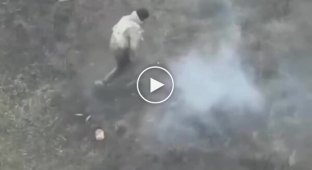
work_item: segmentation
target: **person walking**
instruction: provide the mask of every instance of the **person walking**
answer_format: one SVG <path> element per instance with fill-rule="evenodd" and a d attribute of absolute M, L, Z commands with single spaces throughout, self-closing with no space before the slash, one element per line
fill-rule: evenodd
<path fill-rule="evenodd" d="M 129 15 L 124 16 L 119 20 L 117 24 L 114 25 L 112 29 L 112 33 L 110 41 L 110 49 L 114 56 L 116 62 L 116 66 L 105 76 L 104 80 L 99 80 L 95 81 L 95 85 L 107 85 L 123 73 L 126 68 L 131 64 L 130 56 L 134 56 L 139 46 L 141 41 L 143 41 L 143 33 L 144 31 L 142 27 L 143 22 L 149 17 L 149 11 L 145 8 L 141 8 L 134 11 Z"/>

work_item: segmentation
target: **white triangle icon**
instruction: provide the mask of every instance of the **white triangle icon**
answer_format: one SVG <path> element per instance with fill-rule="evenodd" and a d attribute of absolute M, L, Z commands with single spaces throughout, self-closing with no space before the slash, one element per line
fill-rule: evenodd
<path fill-rule="evenodd" d="M 152 93 L 160 88 L 164 86 L 164 84 L 152 78 L 150 78 L 150 93 Z"/>

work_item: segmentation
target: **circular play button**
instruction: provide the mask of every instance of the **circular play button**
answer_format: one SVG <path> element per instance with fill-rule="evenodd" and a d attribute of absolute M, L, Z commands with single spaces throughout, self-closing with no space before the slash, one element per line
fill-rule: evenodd
<path fill-rule="evenodd" d="M 168 70 L 162 67 L 158 66 L 152 66 L 143 70 L 138 77 L 136 84 L 138 93 L 143 100 L 149 103 L 154 104 L 159 104 L 164 102 L 168 100 L 172 94 L 174 89 L 174 81 L 172 76 Z"/>

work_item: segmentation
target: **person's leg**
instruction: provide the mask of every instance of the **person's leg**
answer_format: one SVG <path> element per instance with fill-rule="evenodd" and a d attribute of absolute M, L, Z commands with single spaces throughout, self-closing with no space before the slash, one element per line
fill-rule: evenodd
<path fill-rule="evenodd" d="M 103 81 L 104 82 L 108 82 L 113 76 L 116 72 L 118 68 L 116 67 L 114 67 L 105 77 Z"/>
<path fill-rule="evenodd" d="M 123 73 L 123 72 L 129 64 L 130 62 L 130 54 L 128 49 L 124 49 L 122 50 L 118 50 L 114 52 L 117 66 L 110 71 L 106 76 L 104 80 L 104 83 L 109 83 L 111 82 L 121 74 Z"/>

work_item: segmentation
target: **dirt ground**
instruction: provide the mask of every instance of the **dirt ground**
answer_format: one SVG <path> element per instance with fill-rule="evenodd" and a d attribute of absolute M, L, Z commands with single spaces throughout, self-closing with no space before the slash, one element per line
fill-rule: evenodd
<path fill-rule="evenodd" d="M 0 170 L 165 170 L 311 170 L 311 160 L 312 121 L 311 110 L 312 91 L 311 68 L 312 23 L 310 19 L 312 3 L 308 0 L 57 0 L 0 0 L 0 164 Z M 145 39 L 140 48 L 133 70 L 124 74 L 110 88 L 95 88 L 93 82 L 104 77 L 107 72 L 114 67 L 114 60 L 108 48 L 111 28 L 121 16 L 128 14 L 138 7 L 147 7 L 151 12 L 151 17 L 143 26 Z M 163 63 L 173 74 L 176 80 L 176 89 L 170 100 L 160 105 L 150 105 L 142 101 L 137 94 L 134 85 L 124 86 L 130 81 L 135 80 L 140 70 L 159 61 Z M 105 132 L 105 140 L 100 142 L 94 139 L 94 130 L 100 126 Z M 84 121 L 91 114 L 91 121 Z"/>

